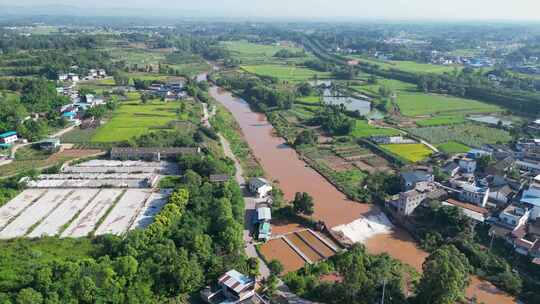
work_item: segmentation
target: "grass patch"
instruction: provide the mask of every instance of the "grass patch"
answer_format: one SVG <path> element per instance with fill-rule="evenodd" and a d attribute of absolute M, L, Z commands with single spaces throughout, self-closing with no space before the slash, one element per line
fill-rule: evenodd
<path fill-rule="evenodd" d="M 292 65 L 265 64 L 263 65 L 247 65 L 240 67 L 245 71 L 249 73 L 255 74 L 259 76 L 263 76 L 274 77 L 284 81 L 305 81 L 314 78 L 315 74 L 320 79 L 324 79 L 331 78 L 332 74 L 329 72 L 321 72 L 310 69 L 305 67 Z"/>
<path fill-rule="evenodd" d="M 399 135 L 402 133 L 399 131 L 394 129 L 377 127 L 375 126 L 369 125 L 367 121 L 363 120 L 356 120 L 356 124 L 354 129 L 351 134 L 352 136 L 357 137 L 383 136 L 390 136 Z"/>
<path fill-rule="evenodd" d="M 445 143 L 437 145 L 437 148 L 443 152 L 449 154 L 463 153 L 468 152 L 471 148 L 465 145 L 458 142 L 452 141 L 450 141 Z"/>
<path fill-rule="evenodd" d="M 417 162 L 422 160 L 428 157 L 432 154 L 432 150 L 431 150 L 426 146 L 422 144 L 388 144 L 386 145 L 379 145 L 384 149 L 405 159 L 412 162 Z"/>

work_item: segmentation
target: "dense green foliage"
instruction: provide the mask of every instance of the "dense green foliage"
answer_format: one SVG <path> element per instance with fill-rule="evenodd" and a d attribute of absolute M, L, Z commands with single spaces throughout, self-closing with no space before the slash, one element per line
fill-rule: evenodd
<path fill-rule="evenodd" d="M 181 302 L 207 284 L 215 281 L 218 276 L 233 267 L 248 274 L 257 270 L 251 268 L 243 254 L 242 228 L 243 214 L 243 199 L 238 185 L 232 181 L 225 184 L 213 184 L 208 182 L 208 173 L 219 169 L 212 169 L 221 162 L 208 155 L 198 160 L 198 165 L 193 165 L 191 161 L 181 159 L 180 166 L 189 167 L 180 186 L 171 196 L 168 203 L 156 217 L 155 221 L 146 229 L 129 232 L 124 239 L 109 235 L 96 238 L 91 243 L 87 240 L 59 240 L 55 238 L 47 238 L 36 240 L 18 240 L 1 243 L 0 282 L 0 298 L 2 303 L 156 303 Z M 85 245 L 65 251 L 78 242 Z M 10 271 L 16 266 L 17 272 Z M 223 163 L 226 168 L 233 167 Z"/>
<path fill-rule="evenodd" d="M 296 293 L 305 298 L 326 303 L 357 303 L 361 304 L 376 303 L 381 300 L 383 285 L 385 285 L 385 303 L 392 303 L 401 304 L 406 302 L 405 297 L 401 289 L 403 278 L 403 268 L 400 263 L 385 254 L 376 256 L 370 255 L 365 252 L 365 248 L 361 245 L 355 245 L 347 251 L 339 254 L 324 262 L 308 266 L 298 271 L 287 274 L 284 279 L 285 283 Z M 337 275 L 339 280 L 335 282 L 321 281 L 321 276 L 329 274 Z"/>

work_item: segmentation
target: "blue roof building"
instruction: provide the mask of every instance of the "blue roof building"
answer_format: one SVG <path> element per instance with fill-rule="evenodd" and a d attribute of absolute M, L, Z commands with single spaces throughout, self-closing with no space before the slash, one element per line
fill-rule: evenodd
<path fill-rule="evenodd" d="M 4 138 L 12 136 L 17 135 L 17 132 L 13 131 L 7 131 L 9 132 L 5 132 L 0 134 L 0 138 Z"/>

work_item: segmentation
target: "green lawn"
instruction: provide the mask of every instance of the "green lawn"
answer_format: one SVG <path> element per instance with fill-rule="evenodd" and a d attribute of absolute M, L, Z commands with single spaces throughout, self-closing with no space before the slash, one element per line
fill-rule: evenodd
<path fill-rule="evenodd" d="M 387 128 L 382 128 L 370 125 L 364 120 L 356 120 L 356 124 L 354 129 L 351 134 L 352 136 L 357 137 L 381 136 L 390 136 L 402 134 L 398 130 Z"/>
<path fill-rule="evenodd" d="M 111 120 L 104 125 L 100 127 L 92 137 L 92 142 L 117 142 L 127 140 L 143 134 L 154 128 L 160 128 L 164 127 L 170 122 L 176 120 L 188 120 L 187 113 L 177 114 L 180 108 L 180 103 L 176 102 L 171 102 L 167 103 L 156 101 L 145 104 L 136 102 L 124 103 L 115 111 Z"/>
<path fill-rule="evenodd" d="M 384 149 L 405 159 L 412 162 L 417 162 L 422 160 L 430 156 L 433 152 L 428 147 L 423 144 L 388 144 L 386 145 L 379 145 Z"/>
<path fill-rule="evenodd" d="M 305 103 L 314 104 L 318 104 L 322 101 L 321 100 L 320 96 L 304 96 L 306 97 L 302 97 L 298 98 L 298 101 Z"/>
<path fill-rule="evenodd" d="M 332 77 L 332 74 L 329 72 L 321 72 L 317 71 L 304 67 L 291 65 L 265 64 L 263 65 L 247 65 L 241 67 L 243 71 L 261 76 L 268 76 L 277 78 L 281 80 L 288 81 L 305 81 L 314 78 L 315 74 L 320 79 L 327 79 Z"/>
<path fill-rule="evenodd" d="M 307 60 L 307 57 L 298 58 L 282 59 L 273 57 L 277 52 L 283 49 L 288 49 L 294 52 L 299 52 L 303 49 L 287 45 L 274 45 L 252 43 L 247 41 L 242 40 L 240 41 L 230 41 L 222 42 L 222 44 L 226 49 L 230 51 L 233 56 L 238 59 L 244 64 L 258 64 L 289 61 Z"/>
<path fill-rule="evenodd" d="M 458 142 L 452 141 L 450 141 L 439 145 L 437 145 L 437 148 L 443 152 L 449 154 L 461 153 L 468 152 L 471 148 L 465 145 Z"/>

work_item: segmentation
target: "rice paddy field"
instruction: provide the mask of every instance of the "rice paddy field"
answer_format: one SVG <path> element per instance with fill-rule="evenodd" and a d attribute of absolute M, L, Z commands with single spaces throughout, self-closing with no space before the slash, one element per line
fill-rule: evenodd
<path fill-rule="evenodd" d="M 312 79 L 316 76 L 319 79 L 328 79 L 332 77 L 332 74 L 329 72 L 321 72 L 310 69 L 305 67 L 293 65 L 265 64 L 260 65 L 245 65 L 240 67 L 243 71 L 261 76 L 275 77 L 283 81 L 298 81 L 298 82 L 307 80 Z"/>
<path fill-rule="evenodd" d="M 298 61 L 307 59 L 307 57 L 293 58 L 284 59 L 273 57 L 277 52 L 283 49 L 287 49 L 293 52 L 300 52 L 303 50 L 288 43 L 280 43 L 280 45 L 274 44 L 261 44 L 253 43 L 243 40 L 239 41 L 230 41 L 222 42 L 222 45 L 236 58 L 240 60 L 242 64 L 249 64 L 249 65 L 270 63 Z"/>
<path fill-rule="evenodd" d="M 508 142 L 512 139 L 508 131 L 502 130 L 475 123 L 464 123 L 464 124 L 445 126 L 438 126 L 419 128 L 414 128 L 408 129 L 409 132 L 428 141 L 433 144 L 444 144 L 450 142 L 455 142 L 463 144 L 470 147 L 479 147 L 484 144 L 494 144 L 499 142 L 504 143 Z"/>
<path fill-rule="evenodd" d="M 385 145 L 379 145 L 384 149 L 405 159 L 411 162 L 417 162 L 422 160 L 428 157 L 432 154 L 432 150 L 431 150 L 426 146 L 422 144 L 387 144 Z"/>
<path fill-rule="evenodd" d="M 367 121 L 363 120 L 356 120 L 356 124 L 354 129 L 351 134 L 352 136 L 357 137 L 383 136 L 392 136 L 401 134 L 401 132 L 397 130 L 388 128 L 383 128 L 369 125 Z"/>
<path fill-rule="evenodd" d="M 110 121 L 100 127 L 91 138 L 91 142 L 117 142 L 127 140 L 144 134 L 153 129 L 161 129 L 166 128 L 169 123 L 177 120 L 186 121 L 193 119 L 198 119 L 200 116 L 200 108 L 197 113 L 198 106 L 193 105 L 192 108 L 180 113 L 180 103 L 174 102 L 165 103 L 158 101 L 153 101 L 146 104 L 136 102 L 122 103 L 114 113 Z"/>

